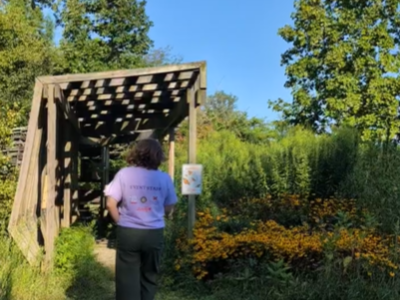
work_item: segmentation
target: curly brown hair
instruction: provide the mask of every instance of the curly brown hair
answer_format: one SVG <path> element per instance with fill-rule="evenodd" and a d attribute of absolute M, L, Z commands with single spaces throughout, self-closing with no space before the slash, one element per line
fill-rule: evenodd
<path fill-rule="evenodd" d="M 126 160 L 128 164 L 144 168 L 151 170 L 157 170 L 163 161 L 164 161 L 165 157 L 161 144 L 157 140 L 153 139 L 144 139 L 139 141 L 138 141 L 132 149 L 128 153 Z"/>

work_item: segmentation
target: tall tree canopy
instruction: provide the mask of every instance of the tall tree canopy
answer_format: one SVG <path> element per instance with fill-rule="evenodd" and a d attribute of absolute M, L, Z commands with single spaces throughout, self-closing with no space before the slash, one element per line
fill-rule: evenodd
<path fill-rule="evenodd" d="M 293 102 L 289 104 L 279 100 L 272 103 L 275 109 L 283 112 L 285 118 L 293 123 L 307 125 L 318 131 L 326 130 L 330 124 L 344 125 L 359 128 L 365 140 L 393 139 L 399 131 L 400 123 L 398 110 L 400 90 L 400 55 L 398 47 L 400 39 L 400 21 L 399 0 L 378 0 L 370 1 L 348 0 L 295 0 L 295 11 L 292 15 L 294 26 L 288 25 L 280 29 L 279 33 L 291 46 L 282 56 L 282 64 L 286 67 L 287 81 L 285 86 L 292 89 Z"/>
<path fill-rule="evenodd" d="M 58 24 L 64 29 L 60 47 L 64 56 L 64 73 L 80 73 L 113 69 L 138 67 L 144 65 L 144 57 L 152 46 L 152 42 L 148 35 L 148 31 L 152 25 L 145 12 L 146 1 L 131 0 L 62 0 L 57 15 Z"/>
<path fill-rule="evenodd" d="M 30 4 L 23 0 L 12 0 L 5 3 L 0 3 L 0 104 L 3 111 L 9 105 L 17 105 L 20 109 L 23 108 L 29 109 L 29 105 L 31 100 L 32 88 L 36 77 L 44 74 L 48 74 L 52 72 L 52 59 L 54 52 L 52 37 L 52 30 L 53 26 L 50 21 L 44 18 L 39 8 L 33 9 Z"/>

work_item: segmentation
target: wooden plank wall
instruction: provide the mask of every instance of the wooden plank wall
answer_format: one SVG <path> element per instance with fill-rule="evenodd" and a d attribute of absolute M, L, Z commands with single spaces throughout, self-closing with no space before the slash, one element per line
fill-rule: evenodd
<path fill-rule="evenodd" d="M 32 264 L 36 264 L 42 245 L 45 251 L 45 266 L 51 267 L 54 253 L 54 243 L 61 226 L 67 227 L 71 226 L 71 216 L 75 205 L 77 205 L 78 191 L 78 137 L 73 131 L 73 127 L 67 116 L 60 106 L 62 95 L 58 85 L 49 84 L 43 85 L 37 81 L 35 88 L 28 128 L 23 160 L 20 171 L 18 184 L 9 225 L 9 232 L 27 259 Z M 47 102 L 43 96 L 44 91 L 47 96 Z"/>

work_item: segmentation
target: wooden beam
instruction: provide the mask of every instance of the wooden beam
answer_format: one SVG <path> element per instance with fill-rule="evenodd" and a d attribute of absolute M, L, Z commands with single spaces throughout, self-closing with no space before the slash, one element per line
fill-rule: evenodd
<path fill-rule="evenodd" d="M 141 102 L 158 102 L 169 101 L 174 98 L 179 97 L 185 94 L 184 90 L 180 89 L 175 89 L 173 90 L 149 91 L 145 91 L 125 93 L 111 93 L 103 94 L 95 96 L 91 95 L 68 95 L 68 93 L 72 91 L 68 90 L 65 91 L 67 99 L 69 103 L 74 104 L 87 103 L 93 101 L 103 103 L 107 103 L 111 101 L 119 102 L 123 102 L 128 100 L 132 101 Z"/>
<path fill-rule="evenodd" d="M 80 88 L 81 82 L 71 83 L 66 91 L 66 97 L 69 102 L 74 101 L 85 101 L 89 99 L 95 99 L 101 101 L 113 99 L 115 100 L 130 99 L 136 99 L 165 96 L 177 96 L 184 93 L 182 92 L 187 89 L 193 79 L 181 81 L 167 82 L 159 81 L 161 82 L 150 84 L 136 85 L 132 82 L 136 81 L 134 77 L 130 77 L 129 79 L 125 79 L 124 85 L 118 86 L 107 86 L 110 81 L 103 81 L 102 83 L 105 87 L 95 88 Z M 197 72 L 193 72 L 193 78 L 199 73 Z"/>
<path fill-rule="evenodd" d="M 181 97 L 157 99 L 153 100 L 152 99 L 140 100 L 136 100 L 128 99 L 121 101 L 110 100 L 106 101 L 102 101 L 90 100 L 73 104 L 73 107 L 78 111 L 93 111 L 110 110 L 122 108 L 133 110 L 131 109 L 153 110 L 170 109 L 174 107 L 177 101 L 178 103 L 180 98 Z M 172 101 L 172 100 L 176 99 L 176 102 Z"/>
<path fill-rule="evenodd" d="M 78 136 L 72 136 L 71 139 L 71 195 L 72 199 L 71 206 L 71 214 L 77 213 L 79 205 L 79 192 L 78 194 L 79 188 L 78 176 L 79 172 L 79 149 L 80 137 Z"/>
<path fill-rule="evenodd" d="M 189 105 L 189 143 L 188 152 L 189 164 L 196 164 L 196 154 L 197 132 L 197 118 L 195 92 L 191 89 L 187 92 L 187 97 Z M 188 238 L 191 239 L 193 238 L 193 232 L 195 224 L 196 214 L 196 199 L 195 195 L 189 195 L 188 198 Z"/>
<path fill-rule="evenodd" d="M 159 74 L 166 73 L 180 72 L 192 70 L 197 70 L 202 67 L 204 68 L 205 62 L 201 61 L 202 62 L 196 62 L 184 64 L 176 65 L 170 65 L 159 67 L 155 67 L 138 69 L 124 70 L 81 74 L 67 75 L 55 76 L 41 77 L 39 78 L 42 83 L 60 83 L 64 83 L 84 81 L 90 81 L 104 79 L 108 79 L 129 77 L 138 76 Z"/>
<path fill-rule="evenodd" d="M 175 128 L 171 128 L 169 131 L 169 153 L 168 158 L 169 170 L 169 174 L 172 180 L 174 181 L 175 167 Z"/>
<path fill-rule="evenodd" d="M 109 150 L 108 146 L 103 146 L 102 149 L 102 167 L 101 186 L 101 190 L 103 191 L 105 187 L 109 182 Z M 105 217 L 106 205 L 106 198 L 104 194 L 105 193 L 102 193 L 100 211 L 100 217 L 103 219 Z"/>
<path fill-rule="evenodd" d="M 87 137 L 100 139 L 105 138 L 112 136 L 116 136 L 134 131 L 136 131 L 141 121 L 134 119 L 128 119 L 118 123 L 101 121 L 95 122 L 82 122 L 81 131 L 82 135 Z M 99 141 L 93 146 L 100 146 Z"/>
<path fill-rule="evenodd" d="M 27 181 L 29 169 L 29 162 L 31 159 L 34 148 L 34 141 L 36 137 L 36 130 L 38 126 L 38 121 L 41 105 L 42 103 L 43 85 L 40 81 L 36 80 L 29 121 L 28 125 L 27 134 L 24 150 L 22 163 L 19 175 L 17 187 L 12 210 L 10 218 L 9 227 L 10 231 L 14 225 L 15 226 L 18 220 L 21 209 L 21 205 L 25 194 L 25 189 Z"/>
<path fill-rule="evenodd" d="M 57 180 L 56 176 L 57 162 L 56 152 L 57 138 L 57 106 L 55 96 L 55 86 L 51 84 L 48 87 L 48 101 L 47 105 L 48 109 L 47 116 L 47 165 L 48 187 L 48 193 L 46 207 L 46 236 L 45 241 L 46 263 L 49 267 L 51 265 L 54 253 L 54 242 L 59 230 L 59 219 L 58 210 L 55 204 L 56 196 L 56 184 Z"/>
<path fill-rule="evenodd" d="M 120 121 L 121 122 L 126 120 L 137 119 L 158 119 L 166 117 L 167 113 L 159 112 L 149 113 L 145 113 L 138 111 L 131 111 L 133 112 L 126 111 L 125 113 L 113 114 L 109 111 L 105 111 L 101 114 L 92 113 L 94 114 L 84 114 L 80 113 L 78 116 L 79 123 L 86 123 L 90 124 L 93 123 L 97 123 L 100 121 L 111 122 Z"/>
<path fill-rule="evenodd" d="M 43 87 L 40 82 L 36 82 L 30 118 L 27 132 L 27 136 L 21 169 L 19 176 L 18 184 L 10 220 L 8 227 L 10 234 L 19 248 L 30 264 L 35 264 L 40 251 L 38 237 L 37 214 L 37 208 L 39 191 L 38 174 L 38 162 L 40 143 L 42 136 L 42 132 L 39 121 L 43 107 L 42 97 Z"/>
<path fill-rule="evenodd" d="M 62 227 L 70 227 L 71 223 L 72 211 L 72 194 L 71 190 L 72 188 L 71 184 L 72 166 L 72 134 L 73 134 L 72 130 L 72 126 L 67 119 L 64 119 L 63 140 L 63 173 L 64 171 L 63 178 L 63 186 L 64 190 L 63 197 L 63 212 Z"/>
<path fill-rule="evenodd" d="M 80 125 L 74 113 L 71 108 L 70 104 L 65 100 L 64 96 L 59 84 L 55 84 L 57 85 L 51 85 L 54 86 L 54 98 L 56 102 L 56 103 L 61 109 L 65 115 L 67 119 L 72 125 L 75 130 L 77 135 L 81 135 L 80 129 Z M 79 139 L 81 139 L 81 143 L 89 145 L 97 145 L 96 141 L 93 140 L 84 136 L 83 136 Z M 49 93 L 47 90 L 46 94 L 48 99 L 50 98 Z"/>
<path fill-rule="evenodd" d="M 203 62 L 200 67 L 200 86 L 199 86 L 201 90 L 206 90 L 207 86 L 207 77 L 206 62 Z"/>
<path fill-rule="evenodd" d="M 170 113 L 168 117 L 164 119 L 153 119 L 146 124 L 139 124 L 138 130 L 156 130 L 155 135 L 159 137 L 165 136 L 168 132 L 169 128 L 175 127 L 186 118 L 188 111 L 189 106 L 187 100 L 187 94 L 186 96 L 181 98 L 181 99 L 175 107 Z"/>
<path fill-rule="evenodd" d="M 81 131 L 80 130 L 79 122 L 71 108 L 69 103 L 68 103 L 64 97 L 63 92 L 60 87 L 60 85 L 55 85 L 54 88 L 55 88 L 54 95 L 56 103 L 61 109 L 65 115 L 66 119 L 70 122 L 77 132 Z M 50 98 L 50 93 L 49 95 L 49 100 Z"/>

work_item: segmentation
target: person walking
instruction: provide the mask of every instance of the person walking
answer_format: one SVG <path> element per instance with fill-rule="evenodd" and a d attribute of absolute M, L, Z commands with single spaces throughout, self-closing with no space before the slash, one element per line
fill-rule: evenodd
<path fill-rule="evenodd" d="M 154 300 L 156 292 L 156 283 L 160 268 L 160 264 L 163 245 L 165 221 L 164 217 L 172 213 L 174 206 L 177 202 L 177 198 L 171 177 L 166 173 L 160 171 L 159 167 L 164 160 L 164 154 L 160 143 L 153 139 L 145 139 L 139 141 L 130 151 L 127 157 L 128 166 L 119 170 L 112 180 L 106 187 L 104 191 L 107 201 L 107 208 L 111 216 L 117 225 L 116 264 L 116 300 Z"/>

